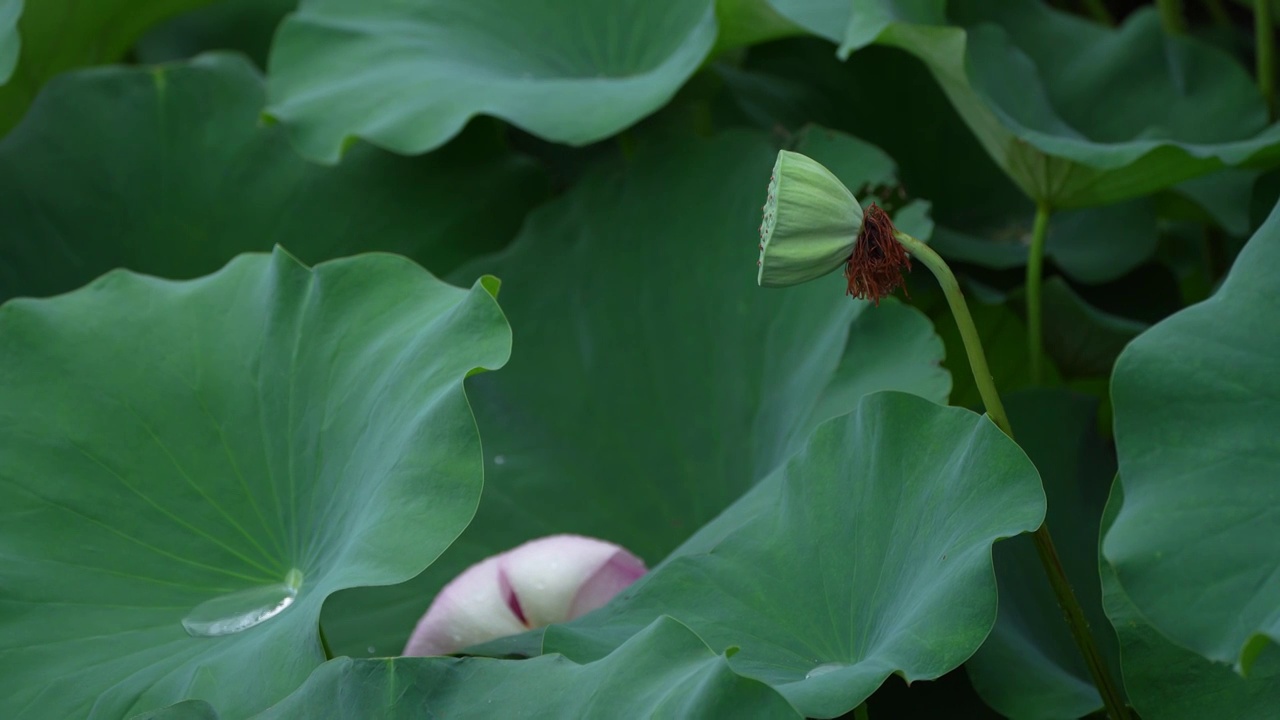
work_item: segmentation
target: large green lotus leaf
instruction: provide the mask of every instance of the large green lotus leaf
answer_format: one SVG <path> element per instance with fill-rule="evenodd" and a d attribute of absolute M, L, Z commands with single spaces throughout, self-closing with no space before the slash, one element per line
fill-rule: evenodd
<path fill-rule="evenodd" d="M 74 0 L 0 0 L 0 136 L 17 124 L 44 84 L 56 75 L 78 67 L 117 61 L 126 54 L 132 45 L 148 28 L 169 17 L 208 4 L 212 0 L 96 0 L 89 2 Z"/>
<path fill-rule="evenodd" d="M 153 28 L 138 40 L 133 50 L 139 62 L 150 64 L 188 58 L 207 51 L 220 50 L 235 50 L 249 55 L 259 67 L 265 67 L 268 54 L 274 32 L 286 14 L 296 9 L 299 0 L 220 0 L 210 5 L 173 18 Z"/>
<path fill-rule="evenodd" d="M 208 700 L 234 718 L 263 708 L 295 689 L 324 658 L 316 624 L 326 595 L 343 588 L 404 581 L 432 562 L 466 526 L 479 500 L 483 475 L 479 439 L 461 384 L 474 367 L 498 368 L 509 354 L 511 333 L 492 295 L 479 283 L 468 292 L 442 283 L 401 256 L 371 255 L 321 264 L 310 270 L 280 250 L 272 255 L 244 255 L 207 278 L 176 283 L 116 270 L 78 291 L 47 300 L 14 299 L 0 307 L 0 648 L 0 670 L 10 687 L 0 701 L 0 715 L 9 718 L 117 718 L 189 698 Z"/>
<path fill-rule="evenodd" d="M 703 62 L 716 40 L 717 27 L 713 0 L 542 0 L 512 3 L 505 0 L 303 0 L 298 11 L 283 22 L 270 53 L 270 115 L 286 123 L 299 150 L 308 157 L 333 162 L 353 136 L 407 155 L 421 153 L 442 145 L 478 113 L 496 116 L 547 140 L 575 145 L 589 144 L 617 133 L 664 105 Z"/>
<path fill-rule="evenodd" d="M 1136 338 L 1119 358 L 1112 380 L 1116 438 L 1125 499 L 1103 547 L 1127 596 L 1155 628 L 1183 646 L 1246 671 L 1259 650 L 1280 639 L 1280 606 L 1273 601 L 1280 593 L 1280 455 L 1280 378 L 1274 369 L 1280 352 L 1280 299 L 1276 279 L 1280 269 L 1280 211 L 1275 211 L 1247 244 L 1216 295 L 1172 316 Z"/>
<path fill-rule="evenodd" d="M 945 354 L 944 344 L 924 313 L 887 297 L 876 310 L 860 314 L 851 327 L 849 341 L 835 373 L 821 394 L 813 414 L 813 425 L 848 412 L 863 395 L 883 390 L 908 392 L 942 403 L 947 402 L 952 386 L 952 375 L 940 366 Z"/>
<path fill-rule="evenodd" d="M 219 715 L 216 709 L 207 701 L 199 700 L 187 700 L 176 704 L 163 707 L 135 715 L 129 720 L 219 720 Z"/>
<path fill-rule="evenodd" d="M 42 296 L 68 291 L 117 266 L 174 279 L 211 273 L 241 251 L 267 250 L 280 242 L 308 263 L 369 250 L 406 254 L 439 274 L 452 269 L 466 258 L 504 246 L 515 234 L 526 211 L 546 195 L 546 181 L 532 162 L 495 147 L 477 134 L 426 158 L 406 159 L 366 147 L 355 149 L 338 169 L 315 166 L 296 157 L 279 129 L 257 126 L 265 92 L 259 74 L 239 55 L 206 55 L 189 63 L 150 69 L 111 68 L 82 71 L 59 78 L 47 87 L 23 124 L 0 142 L 0 214 L 6 221 L 0 244 L 0 300 L 19 295 Z"/>
<path fill-rule="evenodd" d="M 642 145 L 631 160 L 600 165 L 564 196 L 533 213 L 520 238 L 503 254 L 459 272 L 464 279 L 486 271 L 503 278 L 503 304 L 510 314 L 519 350 L 503 373 L 475 378 L 473 398 L 486 449 L 485 498 L 474 524 L 432 569 L 405 586 L 340 593 L 326 608 L 325 628 L 336 650 L 353 655 L 396 654 L 440 587 L 470 564 L 528 539 L 557 532 L 577 532 L 621 543 L 653 565 L 778 465 L 818 422 L 849 411 L 861 393 L 888 388 L 920 393 L 944 403 L 949 382 L 938 362 L 943 354 L 927 319 L 911 307 L 886 303 L 876 311 L 894 319 L 869 317 L 868 305 L 846 298 L 841 274 L 789 289 L 760 289 L 755 279 L 760 205 L 777 149 L 763 133 L 738 133 L 669 145 Z"/>
<path fill-rule="evenodd" d="M 21 39 L 18 32 L 17 24 L 23 10 L 24 0 L 0 0 L 0 83 L 6 82 L 11 75 L 17 63 L 21 47 Z"/>
<path fill-rule="evenodd" d="M 1266 127 L 1266 110 L 1248 74 L 1229 55 L 1185 36 L 1166 36 L 1153 9 L 1136 12 L 1119 28 L 1107 28 L 1032 0 L 883 0 L 851 4 L 843 0 L 769 0 L 782 15 L 817 34 L 840 43 L 842 55 L 874 42 L 900 47 L 922 59 L 990 155 L 1030 197 L 1060 209 L 1106 204 L 1149 193 L 1228 165 L 1273 164 L 1280 159 L 1280 126 Z"/>
<path fill-rule="evenodd" d="M 1280 704 L 1280 647 L 1270 644 L 1254 663 L 1248 678 L 1243 678 L 1226 665 L 1213 662 L 1194 652 L 1172 642 L 1152 626 L 1124 592 L 1111 565 L 1103 559 L 1100 564 L 1105 607 L 1121 643 L 1123 671 L 1131 705 L 1144 717 L 1172 720 L 1200 720 L 1213 717 L 1228 717 L 1234 720 L 1271 720 Z M 1108 502 L 1103 520 L 1103 533 L 1107 531 L 1124 502 L 1123 488 L 1117 483 Z"/>
<path fill-rule="evenodd" d="M 1019 537 L 996 545 L 994 554 L 999 586 L 999 614 L 990 636 L 965 666 L 977 692 L 994 708 L 1007 717 L 1031 720 L 1067 720 L 1082 717 L 1102 707 L 1101 699 L 1068 628 L 1030 537 Z M 1109 666 L 1119 683 L 1119 656 L 1102 607 L 1102 595 L 1097 570 L 1100 517 L 1115 470 L 1114 454 L 1097 432 L 1097 399 L 1061 389 L 1035 389 L 1005 395 L 1005 403 L 1019 443 L 1039 469 L 1048 499 L 1048 519 L 1061 560 Z"/>
<path fill-rule="evenodd" d="M 684 621 L 714 649 L 741 647 L 729 660 L 735 670 L 771 684 L 807 716 L 834 718 L 858 705 L 894 672 L 911 681 L 937 678 L 968 659 L 988 635 L 997 612 L 991 554 L 992 542 L 1037 528 L 1044 516 L 1044 494 L 1034 467 L 1023 452 L 986 418 L 960 408 L 940 406 L 907 393 L 885 392 L 864 396 L 854 412 L 822 424 L 801 450 L 740 505 L 733 505 L 715 523 L 718 531 L 700 535 L 605 608 L 566 625 L 548 628 L 542 648 L 581 661 L 601 656 L 664 613 Z"/>
<path fill-rule="evenodd" d="M 611 720 L 622 717 L 667 718 L 801 718 L 785 699 L 765 684 L 737 675 L 723 655 L 717 655 L 688 628 L 670 617 L 661 617 L 605 658 L 581 665 L 554 654 L 521 661 L 484 658 L 441 658 L 335 659 L 321 666 L 297 692 L 259 716 L 258 720 L 331 717 L 356 718 L 416 719 L 425 716 L 485 720 L 498 717 L 554 717 Z"/>

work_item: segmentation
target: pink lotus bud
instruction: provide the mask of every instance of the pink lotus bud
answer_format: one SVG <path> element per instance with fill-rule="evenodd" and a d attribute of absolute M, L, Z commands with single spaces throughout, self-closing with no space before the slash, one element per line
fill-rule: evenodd
<path fill-rule="evenodd" d="M 644 562 L 620 546 L 593 538 L 565 534 L 536 539 L 471 566 L 442 589 L 416 627 L 402 654 L 408 656 L 447 655 L 469 646 L 535 628 L 571 620 L 604 605 L 646 572 Z"/>

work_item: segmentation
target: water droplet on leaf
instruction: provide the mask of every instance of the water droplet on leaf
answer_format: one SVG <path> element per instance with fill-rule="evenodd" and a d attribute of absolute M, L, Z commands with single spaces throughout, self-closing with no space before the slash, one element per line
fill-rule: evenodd
<path fill-rule="evenodd" d="M 286 575 L 285 582 L 245 589 L 210 599 L 196 606 L 182 620 L 183 627 L 190 635 L 200 637 L 213 637 L 227 635 L 247 630 L 280 614 L 293 604 L 302 582 L 302 573 L 294 568 Z"/>
<path fill-rule="evenodd" d="M 826 663 L 817 666 L 812 669 L 806 674 L 805 678 L 810 679 L 834 672 L 848 666 L 842 663 Z"/>

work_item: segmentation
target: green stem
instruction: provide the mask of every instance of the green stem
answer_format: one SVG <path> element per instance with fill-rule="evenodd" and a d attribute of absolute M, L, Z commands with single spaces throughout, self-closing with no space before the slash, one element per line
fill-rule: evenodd
<path fill-rule="evenodd" d="M 894 236 L 914 258 L 921 262 L 933 273 L 942 289 L 957 324 L 976 385 L 988 415 L 999 428 L 1012 439 L 1013 432 L 1003 405 L 994 383 L 978 333 L 956 278 L 942 258 L 924 243 L 901 231 L 896 231 Z"/>
<path fill-rule="evenodd" d="M 618 145 L 624 160 L 629 161 L 633 159 L 636 153 L 636 142 L 632 133 L 625 129 L 616 136 Z"/>
<path fill-rule="evenodd" d="M 1083 657 L 1109 716 L 1114 720 L 1130 720 L 1130 715 L 1123 696 L 1113 679 L 1090 631 L 1087 619 L 1069 583 L 1046 522 L 1039 527 L 1033 535 L 1037 551 L 1065 617 L 1072 635 Z"/>
<path fill-rule="evenodd" d="M 857 706 L 854 711 L 854 720 L 869 720 L 869 712 L 867 703 L 865 702 Z"/>
<path fill-rule="evenodd" d="M 974 379 L 989 416 L 996 425 L 1012 439 L 1013 432 L 990 372 L 977 330 L 956 278 L 942 258 L 925 244 L 910 235 L 897 231 L 894 236 L 914 258 L 925 265 L 935 276 L 945 296 L 961 335 Z M 1071 587 L 1048 528 L 1045 522 L 1032 534 L 1039 557 L 1069 626 L 1072 635 L 1088 667 L 1109 715 L 1114 720 L 1129 720 L 1130 716 L 1123 699 L 1089 630 L 1087 619 Z"/>
<path fill-rule="evenodd" d="M 1206 10 L 1215 25 L 1222 27 L 1230 27 L 1232 22 L 1221 0 L 1202 0 Z"/>
<path fill-rule="evenodd" d="M 1256 71 L 1259 90 L 1268 109 L 1269 118 L 1274 121 L 1276 116 L 1275 97 L 1275 66 L 1274 29 L 1271 14 L 1271 0 L 1255 0 L 1255 17 Z"/>
<path fill-rule="evenodd" d="M 1173 35 L 1185 33 L 1185 26 L 1181 0 L 1156 0 L 1163 26 L 1166 33 Z"/>
<path fill-rule="evenodd" d="M 1084 7 L 1093 18 L 1098 22 L 1107 26 L 1113 26 L 1115 23 L 1114 18 L 1109 11 L 1102 0 L 1084 0 Z"/>
<path fill-rule="evenodd" d="M 1042 316 L 1041 304 L 1042 296 L 1043 263 L 1050 213 L 1049 206 L 1041 201 L 1037 206 L 1027 264 L 1025 285 L 1028 332 L 1029 367 L 1031 382 L 1037 386 L 1044 382 L 1044 362 Z"/>

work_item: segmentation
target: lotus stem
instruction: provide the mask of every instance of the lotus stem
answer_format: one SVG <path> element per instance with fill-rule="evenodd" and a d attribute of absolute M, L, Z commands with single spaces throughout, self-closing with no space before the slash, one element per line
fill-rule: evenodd
<path fill-rule="evenodd" d="M 1181 0 L 1156 0 L 1163 26 L 1166 32 L 1171 35 L 1183 34 L 1186 30 Z"/>
<path fill-rule="evenodd" d="M 1107 26 L 1114 26 L 1115 22 L 1114 18 L 1102 0 L 1084 0 L 1084 6 L 1088 13 L 1098 22 Z"/>
<path fill-rule="evenodd" d="M 1026 309 L 1028 328 L 1028 353 L 1030 377 L 1033 384 L 1040 385 L 1044 380 L 1044 353 L 1043 349 L 1042 302 L 1043 262 L 1051 211 L 1046 203 L 1040 202 L 1037 207 L 1026 269 Z"/>
<path fill-rule="evenodd" d="M 1274 121 L 1276 117 L 1275 94 L 1275 65 L 1274 30 L 1271 12 L 1271 0 L 1255 0 L 1255 17 L 1256 73 L 1259 90 L 1267 107 L 1269 120 Z"/>
<path fill-rule="evenodd" d="M 977 330 L 956 278 L 942 258 L 920 240 L 896 230 L 893 237 L 916 259 L 922 263 L 932 272 L 942 289 L 959 330 L 976 384 L 989 417 L 1009 438 L 1014 439 L 1012 428 L 994 383 Z M 1086 663 L 1109 716 L 1115 720 L 1130 720 L 1129 712 L 1089 629 L 1088 622 L 1065 573 L 1047 524 L 1043 523 L 1032 535 L 1039 557 L 1076 643 Z M 1044 218 L 1043 225 L 1047 225 L 1048 211 L 1043 211 Z"/>
<path fill-rule="evenodd" d="M 988 416 L 1008 437 L 1013 438 L 1013 432 L 1002 402 L 996 389 L 978 333 L 956 278 L 942 258 L 924 243 L 902 231 L 895 231 L 893 236 L 907 251 L 910 255 L 925 265 L 937 279 L 951 310 L 960 333 L 973 376 Z"/>
<path fill-rule="evenodd" d="M 1231 26 L 1232 22 L 1221 0 L 1202 0 L 1206 10 L 1213 22 L 1218 26 L 1227 27 Z"/>

